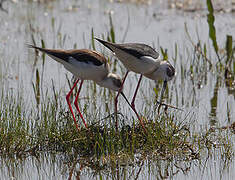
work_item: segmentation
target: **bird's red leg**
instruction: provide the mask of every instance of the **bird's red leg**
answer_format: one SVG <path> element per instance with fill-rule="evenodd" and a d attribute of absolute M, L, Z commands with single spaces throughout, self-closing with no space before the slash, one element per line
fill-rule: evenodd
<path fill-rule="evenodd" d="M 75 125 L 78 130 L 79 131 L 81 130 L 79 128 L 76 120 L 71 106 L 70 99 L 71 94 L 73 90 L 76 86 L 79 81 L 79 79 L 77 79 L 74 84 L 73 86 L 69 92 L 66 96 L 66 98 L 68 105 L 73 117 Z"/>
<path fill-rule="evenodd" d="M 78 98 L 83 84 L 83 82 L 85 80 L 81 80 L 80 86 L 75 99 L 74 104 L 77 110 L 78 111 L 81 118 L 86 128 L 88 128 L 82 114 L 79 108 L 78 103 Z"/>
<path fill-rule="evenodd" d="M 135 108 L 135 100 L 140 84 L 140 83 L 142 79 L 143 75 L 141 74 L 136 88 L 133 98 L 132 97 L 131 107 L 135 113 L 140 122 L 140 123 L 143 128 L 145 132 L 147 132 L 144 126 L 144 124 L 141 117 L 140 117 Z"/>
<path fill-rule="evenodd" d="M 140 85 L 140 83 L 142 79 L 142 75 L 143 76 L 141 73 L 136 89 L 134 95 L 132 99 L 131 105 L 135 110 L 135 105 L 134 102 L 135 104 L 135 99 Z"/>
<path fill-rule="evenodd" d="M 122 82 L 121 87 L 118 92 L 116 97 L 115 98 L 115 110 L 116 124 L 116 129 L 118 129 L 118 124 L 117 115 L 117 111 L 118 97 L 122 91 L 124 83 L 129 72 L 130 71 L 127 71 L 124 77 Z"/>

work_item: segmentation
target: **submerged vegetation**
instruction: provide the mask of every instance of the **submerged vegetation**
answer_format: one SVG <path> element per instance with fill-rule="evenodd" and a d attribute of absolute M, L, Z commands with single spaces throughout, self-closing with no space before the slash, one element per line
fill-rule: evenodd
<path fill-rule="evenodd" d="M 35 105 L 26 101 L 23 92 L 7 91 L 0 74 L 1 85 L 0 106 L 0 159 L 23 159 L 29 157 L 38 158 L 46 154 L 52 155 L 62 154 L 70 165 L 68 177 L 72 178 L 73 170 L 79 176 L 83 168 L 91 168 L 95 174 L 114 172 L 118 174 L 115 178 L 120 179 L 119 175 L 114 169 L 123 166 L 139 166 L 135 173 L 135 179 L 137 179 L 142 168 L 146 162 L 167 162 L 156 166 L 159 171 L 159 178 L 166 178 L 180 172 L 187 173 L 190 169 L 193 162 L 200 164 L 207 158 L 218 156 L 224 163 L 224 167 L 228 166 L 234 160 L 234 144 L 233 139 L 235 131 L 235 123 L 231 116 L 231 107 L 227 107 L 227 126 L 222 126 L 212 118 L 209 126 L 198 130 L 194 130 L 195 118 L 187 116 L 190 112 L 183 116 L 177 116 L 177 110 L 171 111 L 169 107 L 167 112 L 162 111 L 158 114 L 155 107 L 147 99 L 145 103 L 149 105 L 150 109 L 142 109 L 141 114 L 144 120 L 147 133 L 142 129 L 136 117 L 127 117 L 119 111 L 119 130 L 115 129 L 115 117 L 112 113 L 112 105 L 106 102 L 113 102 L 114 95 L 107 90 L 102 90 L 97 93 L 96 85 L 91 83 L 87 85 L 87 94 L 95 99 L 87 98 L 82 110 L 89 122 L 89 129 L 83 128 L 78 132 L 74 125 L 73 120 L 66 105 L 61 92 L 55 86 L 55 82 L 51 81 L 52 93 L 42 89 L 44 76 L 45 54 L 40 57 L 36 53 L 34 65 L 34 78 L 32 84 Z M 189 75 L 194 93 L 207 82 L 207 74 L 212 73 L 216 78 L 216 83 L 210 103 L 211 107 L 210 116 L 216 118 L 217 100 L 219 87 L 224 85 L 229 94 L 234 98 L 235 94 L 235 80 L 234 41 L 232 35 L 226 35 L 226 41 L 223 46 L 217 43 L 213 6 L 210 0 L 207 0 L 208 15 L 207 20 L 209 28 L 209 37 L 212 43 L 208 44 L 202 42 L 199 38 L 198 42 L 194 42 L 186 23 L 185 28 L 186 34 L 193 48 L 192 52 L 188 49 L 192 55 L 184 58 L 190 63 L 186 65 L 178 60 L 183 55 L 179 53 L 178 43 L 175 47 L 175 55 L 173 59 L 174 65 L 180 66 L 178 75 L 183 84 L 185 78 Z M 106 118 L 101 118 L 99 112 L 95 111 L 91 113 L 88 109 L 90 104 L 95 105 L 95 110 L 99 108 L 95 101 L 98 94 L 103 97 L 103 105 L 108 113 Z M 108 32 L 99 36 L 114 43 L 117 36 L 111 15 L 109 15 L 110 25 Z M 34 27 L 30 24 L 31 39 L 34 46 L 38 42 Z M 187 99 L 175 97 L 177 106 L 186 104 L 185 108 L 189 103 Z M 91 35 L 90 48 L 96 50 L 94 39 L 96 30 L 92 28 Z M 62 47 L 67 38 L 58 32 L 58 41 Z M 169 55 L 166 49 L 160 47 L 163 58 L 167 60 Z M 171 89 L 168 88 L 166 93 L 170 103 L 172 99 Z M 118 64 L 115 60 L 111 67 L 113 71 L 118 71 Z M 67 86 L 71 87 L 72 81 L 67 77 Z M 154 90 L 157 99 L 159 92 L 157 86 Z M 41 46 L 45 48 L 45 40 L 41 39 Z M 192 98 L 190 103 L 194 105 L 196 99 Z M 80 164 L 79 170 L 75 170 L 78 163 Z M 52 19 L 52 25 L 54 30 L 54 19 Z M 42 67 L 35 66 L 38 62 Z M 41 64 L 37 61 L 43 60 Z M 125 70 L 121 69 L 122 74 Z M 182 90 L 174 88 L 178 91 Z"/>

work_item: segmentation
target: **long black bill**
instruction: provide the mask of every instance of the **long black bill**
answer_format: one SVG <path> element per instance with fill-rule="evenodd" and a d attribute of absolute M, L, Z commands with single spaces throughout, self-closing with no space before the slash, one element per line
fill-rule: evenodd
<path fill-rule="evenodd" d="M 167 81 L 165 80 L 161 91 L 160 98 L 160 102 L 161 104 L 162 100 L 167 84 Z"/>
<path fill-rule="evenodd" d="M 131 105 L 126 97 L 123 92 L 120 92 L 120 93 L 124 98 L 130 107 L 131 107 Z"/>
<path fill-rule="evenodd" d="M 160 108 L 162 105 L 165 106 L 165 109 L 169 108 L 168 107 L 182 111 L 184 110 L 177 107 L 173 106 L 169 104 L 166 104 L 162 102 L 163 96 L 164 93 L 167 85 L 167 81 L 164 81 L 164 82 L 161 92 L 160 97 L 160 101 L 157 101 L 157 104 L 159 104 L 158 109 L 158 115 L 160 111 Z"/>
<path fill-rule="evenodd" d="M 124 98 L 128 104 L 134 112 L 138 118 L 144 129 L 145 129 L 143 125 L 143 123 L 140 117 L 135 108 L 133 108 L 126 97 L 123 92 L 120 92 L 120 93 Z"/>
<path fill-rule="evenodd" d="M 167 81 L 165 80 L 161 91 L 159 104 L 158 108 L 157 112 L 158 110 L 158 114 L 159 114 L 161 106 L 163 105 L 162 102 L 163 96 L 167 85 Z"/>

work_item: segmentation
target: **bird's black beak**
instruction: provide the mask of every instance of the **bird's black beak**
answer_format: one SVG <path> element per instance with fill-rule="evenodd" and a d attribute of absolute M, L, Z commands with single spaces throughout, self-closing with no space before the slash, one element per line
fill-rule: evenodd
<path fill-rule="evenodd" d="M 123 92 L 120 92 L 120 93 L 124 98 L 130 107 L 131 107 L 131 105 Z"/>
<path fill-rule="evenodd" d="M 167 81 L 165 79 L 163 86 L 164 90 L 165 90 L 167 85 Z"/>
<path fill-rule="evenodd" d="M 167 81 L 165 79 L 163 85 L 163 86 L 161 91 L 159 103 L 158 110 L 157 109 L 159 115 L 160 109 L 160 108 L 163 104 L 162 103 L 163 96 L 167 85 Z"/>
<path fill-rule="evenodd" d="M 163 84 L 163 85 L 160 96 L 160 102 L 161 104 L 162 100 L 167 84 L 167 81 L 165 80 Z"/>

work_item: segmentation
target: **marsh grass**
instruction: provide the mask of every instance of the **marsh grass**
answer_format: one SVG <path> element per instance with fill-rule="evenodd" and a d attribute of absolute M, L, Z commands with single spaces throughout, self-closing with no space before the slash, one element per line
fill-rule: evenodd
<path fill-rule="evenodd" d="M 63 170 L 66 162 L 68 167 L 69 177 L 84 172 L 84 168 L 94 175 L 99 174 L 101 177 L 110 173 L 113 176 L 118 178 L 124 167 L 139 170 L 133 174 L 126 174 L 138 178 L 140 172 L 145 165 L 159 173 L 160 178 L 167 178 L 181 172 L 185 174 L 190 170 L 193 164 L 204 165 L 205 157 L 220 158 L 223 162 L 224 168 L 228 167 L 233 160 L 234 155 L 231 128 L 210 128 L 197 132 L 190 130 L 191 123 L 176 119 L 175 115 L 168 116 L 161 114 L 159 118 L 149 118 L 145 120 L 145 126 L 147 130 L 147 134 L 135 120 L 130 124 L 121 124 L 117 132 L 114 123 L 111 126 L 109 122 L 114 121 L 114 116 L 110 116 L 100 121 L 99 120 L 89 125 L 89 129 L 82 128 L 80 132 L 78 132 L 68 111 L 59 100 L 57 107 L 53 98 L 41 102 L 39 108 L 33 109 L 29 113 L 25 105 L 20 98 L 16 98 L 11 94 L 0 99 L 7 104 L 1 104 L 0 119 L 0 155 L 2 160 L 7 161 L 2 164 L 7 164 L 11 166 L 16 163 L 22 162 L 29 157 L 37 159 L 41 163 L 45 157 L 47 162 L 49 157 L 55 161 L 60 161 Z M 75 167 L 78 163 L 80 167 L 79 170 Z"/>
<path fill-rule="evenodd" d="M 36 156 L 42 152 L 63 153 L 68 154 L 72 153 L 77 154 L 81 157 L 95 158 L 106 157 L 118 158 L 120 154 L 125 154 L 133 157 L 136 153 L 140 154 L 157 155 L 163 158 L 171 159 L 177 156 L 186 159 L 199 159 L 201 150 L 206 149 L 210 150 L 216 147 L 221 147 L 223 156 L 230 160 L 233 155 L 232 148 L 232 143 L 228 135 L 230 130 L 228 129 L 210 129 L 201 133 L 190 132 L 190 124 L 184 122 L 176 121 L 174 116 L 167 117 L 163 114 L 160 118 L 149 120 L 145 120 L 145 126 L 148 133 L 146 134 L 138 123 L 134 121 L 131 125 L 122 125 L 117 132 L 114 125 L 111 126 L 107 123 L 114 120 L 112 116 L 108 117 L 102 121 L 98 121 L 90 125 L 88 129 L 82 128 L 79 133 L 74 125 L 69 113 L 63 106 L 56 108 L 54 100 L 47 99 L 47 103 L 43 104 L 41 108 L 33 110 L 30 113 L 26 112 L 26 108 L 21 98 L 16 98 L 11 94 L 2 96 L 1 107 L 0 115 L 1 119 L 0 123 L 0 155 L 3 157 L 24 157 L 30 155 Z"/>

